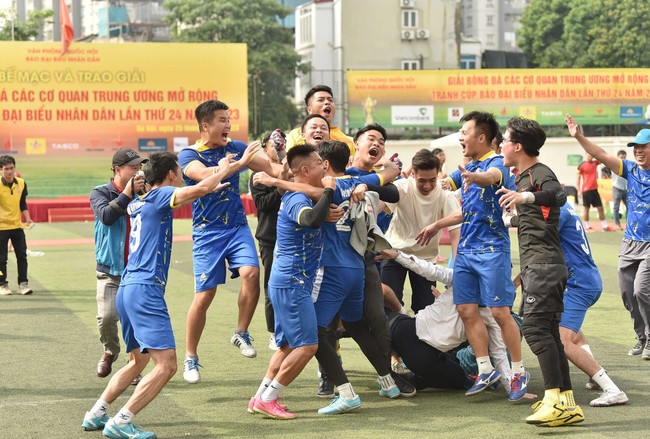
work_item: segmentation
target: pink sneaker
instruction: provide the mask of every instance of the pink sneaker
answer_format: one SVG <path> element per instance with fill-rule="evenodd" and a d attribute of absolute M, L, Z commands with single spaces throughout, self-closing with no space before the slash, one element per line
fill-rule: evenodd
<path fill-rule="evenodd" d="M 254 403 L 253 410 L 258 413 L 262 413 L 267 415 L 275 419 L 291 419 L 295 418 L 295 414 L 286 411 L 276 400 L 271 402 L 264 402 L 261 398 L 257 398 Z"/>
<path fill-rule="evenodd" d="M 250 414 L 254 414 L 256 413 L 254 409 L 256 398 L 252 396 L 249 402 L 247 410 Z M 284 410 L 286 411 L 287 409 L 287 405 L 285 404 L 279 403 L 279 399 L 278 402 L 278 406 Z"/>

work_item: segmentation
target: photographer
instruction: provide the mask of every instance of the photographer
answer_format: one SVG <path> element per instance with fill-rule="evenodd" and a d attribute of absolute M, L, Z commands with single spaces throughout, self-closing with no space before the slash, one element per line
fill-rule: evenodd
<path fill-rule="evenodd" d="M 90 204 L 95 216 L 94 236 L 95 242 L 97 289 L 96 299 L 98 312 L 97 325 L 104 352 L 96 368 L 97 376 L 103 378 L 111 374 L 113 362 L 117 360 L 120 350 L 118 330 L 117 323 L 119 319 L 115 304 L 115 299 L 128 255 L 128 238 L 130 230 L 126 209 L 135 194 L 144 193 L 145 189 L 144 174 L 140 171 L 141 165 L 148 160 L 141 158 L 137 152 L 125 148 L 117 151 L 112 160 L 113 177 L 108 183 L 95 187 L 90 194 Z M 133 384 L 140 381 L 136 379 Z"/>

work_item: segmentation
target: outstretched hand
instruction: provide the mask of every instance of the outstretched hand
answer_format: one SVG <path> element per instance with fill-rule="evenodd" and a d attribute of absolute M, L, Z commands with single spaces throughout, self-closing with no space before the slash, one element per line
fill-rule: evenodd
<path fill-rule="evenodd" d="M 581 134 L 581 131 L 579 126 L 575 121 L 573 117 L 569 114 L 567 114 L 565 120 L 570 136 L 575 137 Z"/>

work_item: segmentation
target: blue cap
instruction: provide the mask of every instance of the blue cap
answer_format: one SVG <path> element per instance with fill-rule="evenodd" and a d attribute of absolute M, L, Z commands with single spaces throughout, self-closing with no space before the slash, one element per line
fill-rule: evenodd
<path fill-rule="evenodd" d="M 628 147 L 631 147 L 639 145 L 644 145 L 650 143 L 650 129 L 642 129 L 637 135 L 633 141 L 627 144 Z"/>

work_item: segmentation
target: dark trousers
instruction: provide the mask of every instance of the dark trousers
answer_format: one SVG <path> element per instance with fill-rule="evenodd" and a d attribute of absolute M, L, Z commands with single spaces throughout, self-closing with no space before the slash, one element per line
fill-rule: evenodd
<path fill-rule="evenodd" d="M 264 268 L 263 285 L 265 300 L 265 315 L 267 331 L 274 334 L 274 311 L 268 295 L 268 284 L 273 262 L 273 253 L 274 247 L 260 244 L 259 248 L 261 261 Z"/>
<path fill-rule="evenodd" d="M 366 252 L 364 259 L 365 270 L 364 271 L 364 309 L 363 318 L 366 322 L 383 356 L 388 368 L 390 368 L 391 353 L 392 353 L 390 334 L 384 310 L 384 303 L 380 276 L 375 259 L 374 254 L 370 252 Z"/>
<path fill-rule="evenodd" d="M 416 376 L 419 388 L 464 389 L 466 375 L 460 364 L 449 355 L 440 351 L 419 339 L 416 333 L 416 322 L 414 318 L 390 312 L 389 317 L 391 321 L 390 331 L 393 349 L 402 359 L 406 365 Z"/>
<path fill-rule="evenodd" d="M 390 287 L 395 293 L 400 302 L 404 305 L 403 296 L 403 287 L 408 273 L 412 291 L 412 298 L 411 309 L 416 313 L 434 302 L 435 298 L 431 291 L 431 287 L 436 285 L 436 283 L 428 280 L 407 269 L 393 260 L 387 260 L 382 262 L 381 269 L 381 278 L 382 282 Z"/>
<path fill-rule="evenodd" d="M 545 389 L 549 389 L 558 388 L 563 391 L 572 389 L 569 370 L 569 366 L 560 337 L 559 329 L 560 313 L 542 313 L 524 314 L 522 329 L 525 339 L 531 350 L 537 357 L 544 380 Z"/>
<path fill-rule="evenodd" d="M 347 322 L 343 321 L 343 325 L 347 332 L 359 346 L 363 353 L 381 377 L 390 374 L 390 361 L 386 362 L 384 354 L 380 350 L 373 336 L 369 331 L 365 321 L 361 320 L 356 322 Z M 322 372 L 337 386 L 347 383 L 349 381 L 344 371 L 340 360 L 336 353 L 336 349 L 327 340 L 327 328 L 319 327 L 319 344 L 316 356 Z"/>
<path fill-rule="evenodd" d="M 4 230 L 0 231 L 0 285 L 3 285 L 7 283 L 7 270 L 8 248 L 8 242 L 11 240 L 17 260 L 18 278 L 18 284 L 25 282 L 28 282 L 27 273 L 28 268 L 27 257 L 27 249 L 24 229 L 14 229 L 12 230 Z"/>

